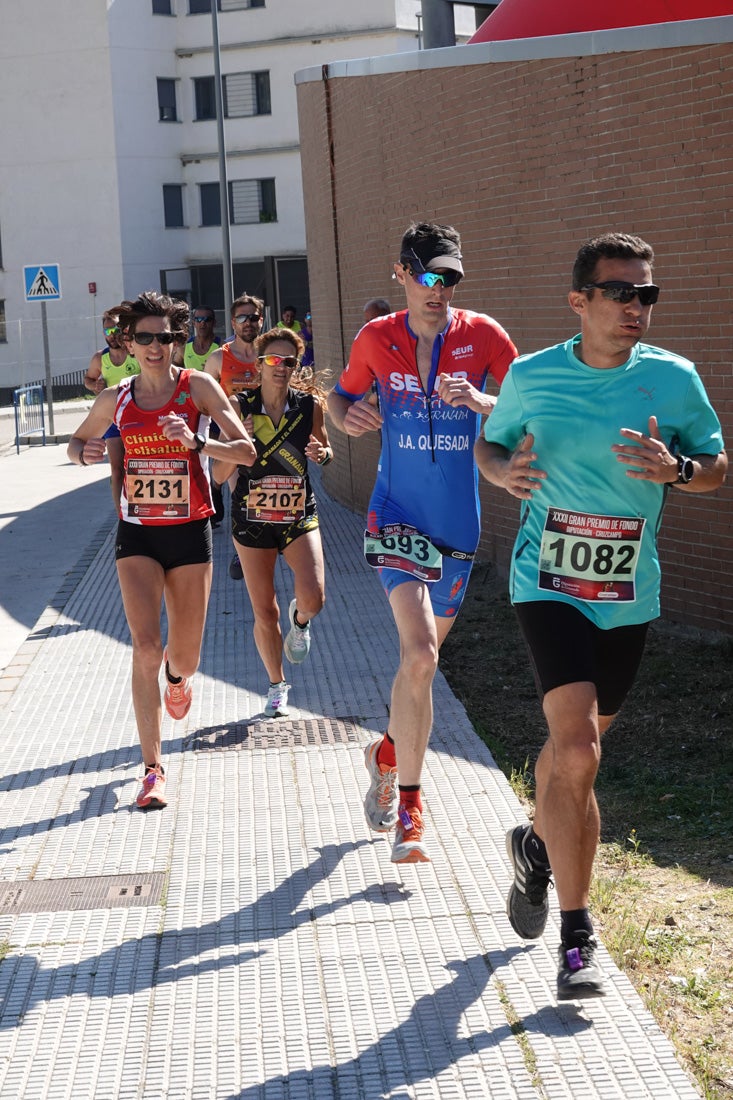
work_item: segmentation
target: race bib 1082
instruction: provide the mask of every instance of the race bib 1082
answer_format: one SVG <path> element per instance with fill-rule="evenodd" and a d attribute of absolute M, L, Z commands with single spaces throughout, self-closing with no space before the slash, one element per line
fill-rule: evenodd
<path fill-rule="evenodd" d="M 567 511 L 557 508 L 548 508 L 540 546 L 538 588 L 560 592 L 584 601 L 605 601 L 630 602 L 635 599 L 635 575 L 638 562 L 645 519 L 638 517 L 607 516 Z"/>

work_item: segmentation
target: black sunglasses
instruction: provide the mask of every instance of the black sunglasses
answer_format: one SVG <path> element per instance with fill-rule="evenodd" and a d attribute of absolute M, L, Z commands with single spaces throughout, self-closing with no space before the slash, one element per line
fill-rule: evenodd
<path fill-rule="evenodd" d="M 139 344 L 143 346 L 150 346 L 155 338 L 161 346 L 169 345 L 177 339 L 177 334 L 168 331 L 164 331 L 159 333 L 154 333 L 142 332 L 133 334 L 132 339 Z"/>
<path fill-rule="evenodd" d="M 214 318 L 210 316 L 197 315 L 193 317 L 194 323 L 199 324 L 208 323 L 212 323 L 214 320 Z"/>
<path fill-rule="evenodd" d="M 660 288 L 653 284 L 634 284 L 626 281 L 608 280 L 608 281 L 588 283 L 580 289 L 584 291 L 596 288 L 601 290 L 604 298 L 623 304 L 629 304 L 637 295 L 642 306 L 654 305 L 659 297 Z"/>
<path fill-rule="evenodd" d="M 255 313 L 241 314 L 234 317 L 233 320 L 240 325 L 248 322 L 254 323 L 262 316 L 256 312 Z"/>

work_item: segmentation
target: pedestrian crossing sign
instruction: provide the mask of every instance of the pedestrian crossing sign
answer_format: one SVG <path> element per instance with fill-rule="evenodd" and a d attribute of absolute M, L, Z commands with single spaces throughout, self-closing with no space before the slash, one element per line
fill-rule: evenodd
<path fill-rule="evenodd" d="M 42 264 L 28 265 L 24 267 L 25 299 L 29 302 L 57 300 L 61 298 L 59 264 L 50 263 Z"/>

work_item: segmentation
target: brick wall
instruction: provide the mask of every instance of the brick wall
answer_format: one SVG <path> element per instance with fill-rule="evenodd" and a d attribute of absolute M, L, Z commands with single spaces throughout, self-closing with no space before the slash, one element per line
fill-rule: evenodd
<path fill-rule="evenodd" d="M 656 248 L 655 278 L 664 289 L 647 339 L 695 360 L 722 422 L 729 448 L 733 439 L 733 143 L 733 45 L 717 44 L 576 57 L 502 62 L 329 79 L 298 85 L 312 311 L 317 365 L 337 377 L 362 318 L 361 307 L 368 296 L 387 295 L 397 309 L 404 305 L 390 276 L 403 230 L 412 219 L 445 220 L 462 233 L 467 276 L 456 294 L 456 304 L 489 312 L 505 326 L 523 353 L 569 337 L 577 329 L 566 299 L 576 248 L 588 237 L 611 228 L 638 233 Z M 671 620 L 733 634 L 733 478 L 717 493 L 693 497 L 671 492 L 661 542 L 664 569 L 663 614 Z M 363 512 L 373 482 L 378 440 L 347 440 L 333 429 L 336 458 L 326 472 L 327 486 L 338 498 Z M 515 533 L 518 505 L 506 495 L 484 484 L 481 554 L 506 569 Z"/>

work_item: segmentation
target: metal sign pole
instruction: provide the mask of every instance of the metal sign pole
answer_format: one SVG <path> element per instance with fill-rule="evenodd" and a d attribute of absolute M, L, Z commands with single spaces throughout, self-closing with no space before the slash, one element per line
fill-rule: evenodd
<path fill-rule="evenodd" d="M 48 332 L 46 302 L 41 300 L 41 317 L 45 373 L 46 393 L 49 421 L 49 433 L 51 436 L 55 435 L 54 422 L 52 390 L 52 380 Z"/>

